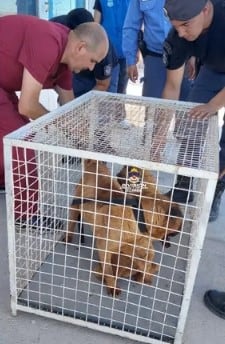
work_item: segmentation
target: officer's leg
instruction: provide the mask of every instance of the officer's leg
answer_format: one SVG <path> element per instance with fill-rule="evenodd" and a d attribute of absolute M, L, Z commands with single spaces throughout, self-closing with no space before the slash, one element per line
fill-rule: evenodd
<path fill-rule="evenodd" d="M 142 92 L 142 96 L 149 97 L 160 98 L 162 93 L 165 82 L 166 76 L 166 70 L 161 57 L 156 57 L 147 55 L 144 59 L 144 80 Z M 157 130 L 160 126 L 160 119 L 155 116 L 154 121 L 154 126 L 152 136 L 152 151 L 157 143 Z M 145 143 L 146 137 L 147 122 L 149 117 L 148 112 L 148 108 L 146 108 L 145 113 L 145 123 L 143 133 L 143 144 Z M 158 159 L 154 151 L 154 161 Z M 153 152 L 151 152 L 151 160 L 153 157 Z"/>
<path fill-rule="evenodd" d="M 206 103 L 216 95 L 225 85 L 225 74 L 217 73 L 203 66 L 200 70 L 199 74 L 195 81 L 192 89 L 189 94 L 188 100 L 193 102 Z M 199 157 L 201 147 L 200 142 L 196 141 L 193 146 L 193 141 L 187 142 L 187 140 L 183 138 L 181 145 L 177 161 L 185 165 L 189 165 L 189 162 L 183 161 L 184 157 L 181 153 L 185 151 L 190 151 L 194 156 Z M 225 183 L 218 182 L 217 193 L 216 191 L 211 213 L 212 214 L 214 208 L 216 208 L 216 217 L 214 215 L 214 219 L 218 216 L 218 209 L 217 194 L 219 197 L 219 202 L 225 186 Z M 220 159 L 220 171 L 225 165 L 225 138 L 224 125 L 222 129 L 222 134 L 220 144 L 221 144 Z M 174 194 L 173 199 L 178 201 L 185 202 L 187 201 L 187 193 L 178 190 Z M 181 188 L 185 187 L 178 181 L 177 186 Z M 198 161 L 193 161 L 191 166 L 197 165 Z M 190 182 L 188 185 L 186 180 L 186 186 L 190 188 Z M 200 132 L 202 129 L 202 125 L 199 128 Z M 210 216 L 210 219 L 213 220 L 213 216 Z"/>
<path fill-rule="evenodd" d="M 117 93 L 118 82 L 119 78 L 120 68 L 119 62 L 115 67 L 112 68 L 112 71 L 110 83 L 108 90 L 108 92 Z"/>
<path fill-rule="evenodd" d="M 142 94 L 143 96 L 161 98 L 162 92 L 165 84 L 166 76 L 166 69 L 161 57 L 150 56 L 146 56 L 144 60 L 144 82 Z M 156 152 L 162 150 L 164 146 L 162 141 L 162 137 L 160 138 L 161 148 L 156 149 L 157 141 L 157 136 L 160 135 L 159 132 L 162 125 L 163 115 L 160 119 L 159 111 L 154 118 L 154 125 L 152 137 L 152 146 L 151 159 L 154 155 L 154 160 L 158 160 L 160 158 L 160 154 L 156 154 Z M 183 79 L 181 90 L 181 97 L 183 101 L 188 94 L 190 86 L 190 82 L 185 78 Z M 144 144 L 146 135 L 146 125 L 144 127 L 143 142 Z M 145 119 L 147 122 L 148 116 L 148 109 L 146 109 Z M 170 123 L 164 123 L 164 124 L 169 126 Z"/>
<path fill-rule="evenodd" d="M 118 102 L 114 108 L 112 109 L 113 115 L 113 117 L 115 121 L 120 123 L 121 127 L 125 129 L 129 128 L 130 125 L 128 121 L 125 120 L 126 116 L 125 106 L 122 104 L 121 104 Z M 112 70 L 110 85 L 108 89 L 108 92 L 117 93 L 117 90 L 119 86 L 119 80 L 121 65 L 118 63 Z"/>
<path fill-rule="evenodd" d="M 195 94 L 190 94 L 190 100 L 197 101 L 198 98 L 200 102 L 207 102 L 215 96 L 225 85 L 225 74 L 221 73 L 217 73 L 209 70 L 206 67 L 202 68 L 203 72 L 203 76 L 200 80 L 201 84 L 201 89 L 205 92 L 196 92 Z M 222 176 L 222 178 L 219 178 L 216 188 L 213 202 L 210 215 L 209 221 L 215 221 L 218 217 L 219 213 L 219 209 L 221 201 L 221 198 L 225 188 L 225 176 Z M 219 158 L 220 168 L 220 174 L 225 168 L 225 127 L 223 122 L 221 137 L 219 142 L 220 146 Z M 198 91 L 200 87 L 198 87 L 197 90 Z M 205 79 L 204 77 L 205 74 Z"/>
<path fill-rule="evenodd" d="M 119 59 L 119 61 L 120 69 L 118 83 L 117 93 L 127 94 L 126 93 L 126 92 L 128 81 L 128 77 L 127 70 L 126 59 L 124 58 L 123 58 Z"/>
<path fill-rule="evenodd" d="M 166 70 L 161 57 L 149 56 L 149 55 L 144 58 L 144 82 L 143 86 L 142 95 L 148 97 L 152 97 L 161 98 L 162 93 L 165 82 L 166 76 Z"/>
<path fill-rule="evenodd" d="M 223 118 L 222 133 L 221 132 L 220 145 L 219 159 L 220 167 L 220 175 L 217 184 L 214 197 L 213 203 L 211 209 L 209 220 L 210 222 L 214 221 L 218 218 L 220 205 L 221 203 L 222 196 L 225 189 L 225 127 L 224 122 L 225 118 Z"/>

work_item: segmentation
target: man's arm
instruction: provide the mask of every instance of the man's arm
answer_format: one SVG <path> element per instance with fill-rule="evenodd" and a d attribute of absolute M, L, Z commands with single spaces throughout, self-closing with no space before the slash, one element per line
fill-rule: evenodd
<path fill-rule="evenodd" d="M 162 98 L 167 99 L 178 100 L 180 95 L 181 86 L 184 74 L 184 65 L 178 69 L 170 70 L 167 69 L 167 73 L 165 85 L 162 94 Z"/>
<path fill-rule="evenodd" d="M 94 88 L 94 90 L 103 91 L 107 91 L 109 87 L 111 78 L 110 76 L 109 78 L 107 78 L 103 80 L 96 79 L 96 84 Z"/>
<path fill-rule="evenodd" d="M 140 10 L 140 5 L 138 0 L 132 0 L 129 4 L 126 15 L 123 28 L 123 35 L 122 46 L 123 50 L 126 60 L 128 68 L 128 75 L 130 79 L 134 82 L 138 79 L 138 71 L 136 66 L 137 62 L 138 44 L 138 39 L 139 35 L 143 22 L 143 16 Z"/>
<path fill-rule="evenodd" d="M 29 72 L 25 67 L 24 69 L 22 83 L 21 92 L 19 101 L 18 106 L 19 113 L 33 120 L 47 113 L 48 111 L 39 101 L 40 92 L 41 92 L 43 85 L 36 80 Z"/>
<path fill-rule="evenodd" d="M 99 0 L 95 0 L 94 7 L 93 5 L 94 13 L 94 21 L 100 24 L 101 23 L 102 15 L 102 11 L 101 2 Z"/>

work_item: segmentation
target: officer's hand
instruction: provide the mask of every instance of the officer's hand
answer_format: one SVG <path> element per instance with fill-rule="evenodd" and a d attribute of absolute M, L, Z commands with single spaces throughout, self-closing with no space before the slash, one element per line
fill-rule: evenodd
<path fill-rule="evenodd" d="M 190 110 L 190 114 L 193 118 L 200 119 L 207 119 L 216 114 L 218 110 L 217 108 L 209 103 L 206 104 L 200 105 L 199 105 Z"/>
<path fill-rule="evenodd" d="M 138 79 L 138 70 L 136 65 L 130 65 L 130 67 L 129 65 L 127 69 L 128 77 L 129 77 L 131 81 L 135 83 Z"/>

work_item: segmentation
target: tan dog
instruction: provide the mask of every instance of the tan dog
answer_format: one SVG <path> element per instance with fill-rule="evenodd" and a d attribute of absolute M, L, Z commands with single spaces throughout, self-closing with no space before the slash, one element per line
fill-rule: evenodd
<path fill-rule="evenodd" d="M 136 168 L 137 167 L 128 167 L 124 166 L 121 171 L 117 174 L 118 180 L 122 188 L 129 195 L 138 199 L 139 205 L 143 209 L 145 226 L 152 240 L 167 240 L 169 236 L 173 236 L 178 234 L 181 228 L 183 215 L 178 204 L 171 202 L 168 197 L 162 194 L 157 190 L 155 178 L 153 176 L 149 171 Z M 112 262 L 113 272 L 118 274 L 118 277 L 129 277 L 132 271 L 138 270 L 136 264 L 139 259 L 132 260 L 121 250 L 119 255 L 113 255 Z M 153 263 L 151 270 L 152 274 L 158 270 L 158 266 Z M 138 273 L 133 277 L 141 282 L 142 276 Z M 97 269 L 100 277 L 102 272 L 101 265 L 99 265 Z M 141 248 L 137 255 L 141 260 L 142 256 Z M 166 241 L 164 245 L 169 246 L 168 241 Z"/>
<path fill-rule="evenodd" d="M 140 169 L 136 167 L 124 166 L 121 171 L 117 174 L 118 180 L 123 189 L 127 189 L 128 194 L 138 197 L 139 201 L 144 213 L 144 221 L 152 240 L 164 239 L 168 240 L 168 237 L 178 234 L 181 229 L 183 215 L 178 204 L 171 202 L 167 196 L 162 194 L 157 190 L 155 178 L 151 175 L 149 171 Z M 169 246 L 168 241 L 166 246 Z"/>
<path fill-rule="evenodd" d="M 112 295 L 117 295 L 121 292 L 117 285 L 117 278 L 133 276 L 137 282 L 151 283 L 153 274 L 157 269 L 156 265 L 152 263 L 154 256 L 154 250 L 150 236 L 148 234 L 144 235 L 140 231 L 131 206 L 126 205 L 125 193 L 121 191 L 121 187 L 116 178 L 112 177 L 105 163 L 92 160 L 84 160 L 84 170 L 79 184 L 76 188 L 75 199 L 81 200 L 77 204 L 73 204 L 71 208 L 68 229 L 65 240 L 71 242 L 73 235 L 75 225 L 80 214 L 83 223 L 92 225 L 96 248 L 97 247 L 100 264 L 97 268 L 97 274 L 102 280 L 106 284 L 108 293 Z M 118 199 L 123 204 L 115 204 Z M 128 194 L 128 199 L 133 199 Z"/>

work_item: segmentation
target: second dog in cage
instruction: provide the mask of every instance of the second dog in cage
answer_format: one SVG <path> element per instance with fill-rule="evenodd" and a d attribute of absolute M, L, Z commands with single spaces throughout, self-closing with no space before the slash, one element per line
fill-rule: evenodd
<path fill-rule="evenodd" d="M 98 253 L 100 264 L 96 269 L 96 273 L 106 285 L 108 294 L 114 296 L 119 295 L 121 291 L 117 284 L 118 277 L 132 277 L 137 281 L 143 283 L 152 283 L 153 274 L 157 271 L 157 265 L 153 263 L 155 253 L 151 237 L 147 233 L 142 233 L 139 228 L 132 206 L 126 204 L 126 199 L 133 200 L 133 196 L 125 194 L 121 189 L 116 177 L 112 177 L 106 163 L 90 159 L 84 161 L 84 170 L 80 182 L 76 188 L 75 198 L 79 200 L 78 204 L 73 204 L 71 208 L 68 230 L 66 234 L 65 242 L 70 242 L 72 241 L 75 224 L 81 214 L 81 221 L 92 226 L 96 246 Z"/>

